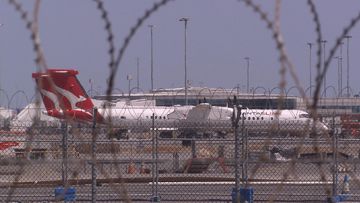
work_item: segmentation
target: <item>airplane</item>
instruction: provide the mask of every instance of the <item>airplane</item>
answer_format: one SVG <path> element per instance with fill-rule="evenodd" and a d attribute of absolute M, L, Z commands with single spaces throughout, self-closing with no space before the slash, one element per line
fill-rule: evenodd
<path fill-rule="evenodd" d="M 241 109 L 240 118 L 238 124 L 240 132 L 243 128 L 245 132 L 251 135 L 263 136 L 290 137 L 288 136 L 298 137 L 323 136 L 327 136 L 329 132 L 329 128 L 319 120 L 314 121 L 306 111 L 300 110 L 285 110 L 263 109 L 247 109 Z M 209 122 L 203 128 L 199 127 L 195 128 L 203 134 L 215 130 L 211 128 L 208 127 L 212 125 L 219 126 L 216 130 L 220 137 L 223 137 L 226 132 L 221 132 L 221 125 L 224 129 L 229 128 L 233 128 L 228 120 L 232 120 L 233 108 L 212 106 L 207 103 L 202 103 L 202 110 L 199 107 L 191 109 L 188 114 L 191 115 L 193 112 L 196 116 L 188 117 L 184 122 L 185 127 L 188 123 L 191 127 L 191 122 L 198 123 L 200 120 Z M 195 133 L 190 131 L 188 134 L 182 135 L 184 137 L 190 138 L 190 136 Z M 205 131 L 207 127 L 210 131 Z M 220 113 L 223 116 L 219 116 Z M 218 119 L 220 117 L 223 119 Z"/>
<path fill-rule="evenodd" d="M 31 74 L 35 80 L 46 109 L 43 113 L 49 116 L 61 119 L 68 119 L 80 122 L 89 123 L 95 121 L 100 124 L 106 124 L 110 122 L 115 125 L 116 124 L 129 127 L 141 123 L 144 127 L 144 129 L 136 129 L 140 131 L 148 129 L 153 119 L 157 121 L 157 124 L 167 120 L 174 120 L 186 118 L 187 113 L 194 106 L 176 106 L 170 107 L 160 106 L 156 106 L 150 103 L 142 106 L 134 105 L 129 105 L 124 102 L 111 102 L 93 99 L 89 97 L 77 78 L 78 71 L 71 69 L 50 69 L 44 73 L 39 72 Z M 119 129 L 119 133 L 115 134 L 122 134 L 128 131 L 128 129 Z M 96 107 L 98 111 L 95 116 L 93 110 Z"/>
<path fill-rule="evenodd" d="M 45 72 L 38 72 L 31 74 L 35 80 L 46 109 L 45 114 L 61 119 L 69 119 L 77 121 L 90 123 L 96 120 L 97 123 L 104 124 L 111 122 L 116 126 L 116 124 L 128 125 L 141 124 L 145 130 L 151 129 L 152 120 L 156 120 L 156 125 L 157 129 L 175 130 L 180 129 L 187 133 L 183 134 L 184 137 L 189 137 L 193 132 L 189 130 L 189 126 L 193 126 L 200 131 L 204 132 L 215 129 L 216 132 L 220 132 L 224 129 L 232 129 L 230 120 L 231 121 L 233 114 L 233 108 L 225 107 L 213 106 L 208 103 L 201 103 L 195 106 L 182 106 L 176 105 L 171 107 L 150 105 L 140 106 L 130 106 L 123 102 L 113 103 L 106 101 L 95 100 L 89 97 L 76 76 L 79 72 L 73 69 L 49 69 Z M 317 133 L 326 134 L 329 128 L 325 125 L 316 119 L 315 124 L 307 112 L 300 110 L 286 110 L 252 109 L 242 109 L 240 124 L 250 131 L 257 132 L 269 132 L 288 135 L 289 134 L 304 134 L 304 132 L 312 132 L 314 127 Z M 98 112 L 94 115 L 93 110 L 95 106 Z M 124 127 L 122 133 L 128 131 Z M 193 125 L 198 122 L 203 125 Z M 172 125 L 178 127 L 169 129 Z"/>
<path fill-rule="evenodd" d="M 0 106 L 0 131 L 3 130 L 8 130 L 9 126 L 9 121 L 15 117 L 16 113 L 14 110 L 8 109 Z"/>
<path fill-rule="evenodd" d="M 65 118 L 74 119 L 80 121 L 93 121 L 94 118 L 92 112 L 94 107 L 98 107 L 99 110 L 96 116 L 96 122 L 103 123 L 106 117 L 111 114 L 111 118 L 129 119 L 129 118 L 133 119 L 148 118 L 154 114 L 156 114 L 156 118 L 162 118 L 165 116 L 166 112 L 170 110 L 169 108 L 161 108 L 135 107 L 122 105 L 118 106 L 113 103 L 108 103 L 105 105 L 110 105 L 110 108 L 103 108 L 101 104 L 105 104 L 91 99 L 87 94 L 76 77 L 78 70 L 55 69 L 51 69 L 46 73 L 32 73 L 36 81 L 43 99 L 44 104 L 46 108 L 46 114 L 54 117 L 63 119 Z M 115 109 L 119 110 L 114 111 Z"/>
<path fill-rule="evenodd" d="M 31 102 L 33 103 L 30 103 L 21 110 L 14 118 L 10 120 L 10 133 L 14 134 L 23 135 L 31 130 L 33 130 L 39 127 L 46 126 L 50 127 L 51 125 L 52 129 L 56 128 L 60 128 L 61 124 L 60 120 L 54 117 L 49 116 L 40 112 L 45 108 L 43 103 L 41 101 L 39 105 L 38 104 L 37 106 L 35 102 Z M 50 133 L 43 130 L 41 131 L 44 133 Z M 38 123 L 33 123 L 36 121 Z M 51 130 L 53 134 L 53 130 Z"/>

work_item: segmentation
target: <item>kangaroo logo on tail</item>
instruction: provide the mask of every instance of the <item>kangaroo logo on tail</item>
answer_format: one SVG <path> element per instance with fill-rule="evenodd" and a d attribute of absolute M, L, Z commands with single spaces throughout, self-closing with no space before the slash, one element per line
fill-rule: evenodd
<path fill-rule="evenodd" d="M 37 85 L 42 96 L 43 101 L 49 115 L 54 116 L 60 118 L 70 117 L 79 120 L 91 120 L 93 116 L 92 111 L 94 105 L 91 99 L 87 94 L 77 78 L 78 71 L 70 69 L 49 69 L 44 73 L 39 72 L 31 74 L 33 78 L 35 78 Z"/>

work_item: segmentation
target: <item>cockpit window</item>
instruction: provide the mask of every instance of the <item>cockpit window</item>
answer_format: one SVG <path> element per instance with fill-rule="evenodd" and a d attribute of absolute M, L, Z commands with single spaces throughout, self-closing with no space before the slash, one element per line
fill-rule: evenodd
<path fill-rule="evenodd" d="M 308 114 L 301 114 L 300 113 L 299 118 L 310 118 L 310 115 Z"/>

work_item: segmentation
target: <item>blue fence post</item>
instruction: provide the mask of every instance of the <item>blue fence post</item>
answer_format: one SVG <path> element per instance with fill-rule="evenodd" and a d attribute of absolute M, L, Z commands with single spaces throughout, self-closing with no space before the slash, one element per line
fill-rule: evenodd
<path fill-rule="evenodd" d="M 247 188 L 240 188 L 240 203 L 253 203 L 253 188 L 249 187 Z"/>
<path fill-rule="evenodd" d="M 62 186 L 56 187 L 54 193 L 55 197 L 55 201 L 65 201 L 63 202 L 75 201 L 76 197 L 76 189 L 73 187 L 69 187 L 68 182 L 68 132 L 68 125 L 67 121 L 66 121 L 61 124 L 61 125 L 63 137 L 62 138 Z"/>
<path fill-rule="evenodd" d="M 241 188 L 239 189 L 233 188 L 232 193 L 232 203 L 252 203 L 254 202 L 253 197 L 254 192 L 252 187 L 248 187 L 246 188 Z"/>
<path fill-rule="evenodd" d="M 55 201 L 65 201 L 63 202 L 75 201 L 76 199 L 76 189 L 73 187 L 68 187 L 64 189 L 65 188 L 61 186 L 56 188 L 55 189 Z"/>

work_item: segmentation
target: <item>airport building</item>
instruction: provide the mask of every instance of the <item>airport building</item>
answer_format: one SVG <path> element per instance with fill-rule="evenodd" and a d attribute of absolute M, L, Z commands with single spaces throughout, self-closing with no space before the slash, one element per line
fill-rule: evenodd
<path fill-rule="evenodd" d="M 237 89 L 205 88 L 203 87 L 189 87 L 187 93 L 187 100 L 189 105 L 195 105 L 201 102 L 206 102 L 216 106 L 227 106 L 232 104 L 228 101 L 233 99 L 235 95 L 239 104 L 246 108 L 267 109 L 278 109 L 279 105 L 283 109 L 294 109 L 307 110 L 306 100 L 300 97 L 288 95 L 284 96 L 282 100 L 279 99 L 280 95 L 275 93 L 269 94 L 268 92 L 260 93 L 245 93 L 241 92 Z M 142 99 L 151 100 L 158 106 L 162 106 L 185 105 L 186 103 L 184 88 L 172 88 L 170 89 L 160 89 L 151 91 L 147 93 L 115 94 L 111 95 L 111 100 L 138 100 Z M 327 97 L 329 98 L 320 98 L 318 102 L 318 112 L 320 116 L 327 116 L 360 114 L 360 97 L 349 97 L 333 98 Z M 95 99 L 106 99 L 106 95 L 94 96 Z M 308 102 L 313 102 L 310 98 Z"/>

